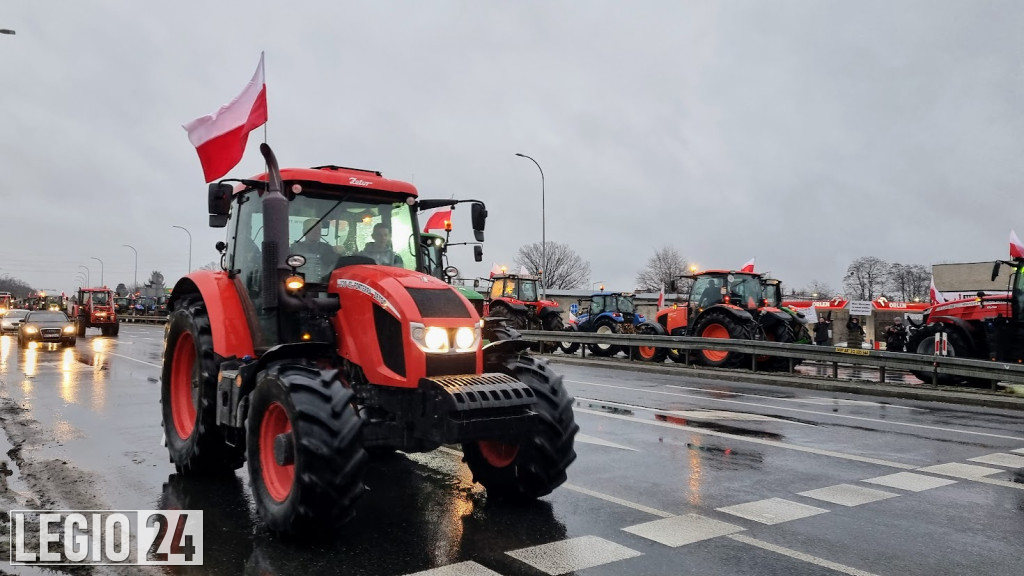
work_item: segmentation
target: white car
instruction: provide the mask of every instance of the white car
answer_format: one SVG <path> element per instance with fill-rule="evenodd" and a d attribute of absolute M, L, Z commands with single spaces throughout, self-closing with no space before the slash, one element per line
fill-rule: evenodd
<path fill-rule="evenodd" d="M 29 311 L 25 309 L 10 309 L 4 316 L 0 317 L 0 334 L 9 333 L 14 333 L 18 332 L 19 326 Z"/>

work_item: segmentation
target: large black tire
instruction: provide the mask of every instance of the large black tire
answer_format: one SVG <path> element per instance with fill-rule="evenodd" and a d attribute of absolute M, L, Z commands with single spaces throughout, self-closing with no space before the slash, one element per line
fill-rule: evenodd
<path fill-rule="evenodd" d="M 322 371 L 304 364 L 274 363 L 259 375 L 256 387 L 251 396 L 246 437 L 250 483 L 257 511 L 270 530 L 280 534 L 304 534 L 333 529 L 353 517 L 355 502 L 364 491 L 363 477 L 368 459 L 360 439 L 362 421 L 353 407 L 354 393 L 342 385 L 335 370 Z M 288 459 L 283 462 L 277 458 L 282 455 Z"/>
<path fill-rule="evenodd" d="M 574 420 L 573 399 L 565 390 L 562 377 L 550 369 L 547 360 L 524 355 L 509 361 L 503 371 L 525 383 L 534 391 L 538 402 L 533 407 L 540 424 L 531 436 L 517 443 L 483 441 L 463 443 L 464 460 L 472 473 L 474 480 L 486 488 L 488 497 L 517 502 L 533 500 L 548 494 L 566 480 L 566 470 L 575 459 L 574 438 L 579 429 Z"/>
<path fill-rule="evenodd" d="M 621 328 L 619 323 L 607 317 L 597 318 L 594 324 L 594 333 L 600 335 L 617 334 L 621 332 Z M 592 354 L 596 356 L 607 357 L 614 356 L 620 351 L 620 347 L 616 345 L 600 344 L 587 344 L 588 348 Z"/>
<path fill-rule="evenodd" d="M 651 346 L 636 346 L 633 351 L 633 357 L 644 361 L 658 363 L 663 363 L 668 355 L 670 349 L 664 348 L 658 348 Z M 636 327 L 636 334 L 641 335 L 666 335 L 665 330 L 658 324 L 651 322 L 645 322 Z"/>
<path fill-rule="evenodd" d="M 764 328 L 765 341 L 784 343 L 795 343 L 797 339 L 792 323 L 788 322 L 778 321 L 772 326 Z M 757 366 L 759 370 L 772 371 L 787 371 L 789 367 L 789 359 L 784 357 L 765 355 L 757 356 Z M 792 359 L 794 367 L 802 361 L 801 359 Z"/>
<path fill-rule="evenodd" d="M 204 303 L 199 297 L 190 296 L 184 298 L 170 315 L 167 326 L 161 384 L 162 424 L 171 461 L 180 474 L 229 472 L 240 468 L 244 462 L 244 446 L 233 446 L 227 443 L 216 423 L 216 392 L 218 361 L 213 349 L 212 334 Z"/>
<path fill-rule="evenodd" d="M 563 341 L 559 345 L 562 352 L 567 355 L 573 355 L 580 349 L 580 343 L 576 342 L 568 342 Z M 575 325 L 569 325 L 564 327 L 564 331 L 572 333 L 579 333 Z"/>
<path fill-rule="evenodd" d="M 86 329 L 86 324 L 79 318 L 76 322 L 76 333 L 77 337 L 85 337 Z"/>
<path fill-rule="evenodd" d="M 698 319 L 694 333 L 696 337 L 711 338 L 738 339 L 752 339 L 752 333 L 751 326 L 736 319 L 732 314 L 719 310 L 710 310 Z M 714 350 L 699 350 L 697 355 L 703 365 L 714 367 L 722 367 L 729 368 L 744 367 L 749 361 L 749 355 L 733 352 L 729 352 Z"/>
<path fill-rule="evenodd" d="M 118 323 L 111 326 L 110 335 L 113 336 L 118 336 L 119 332 L 120 323 Z"/>
<path fill-rule="evenodd" d="M 685 363 L 686 359 L 685 351 L 678 349 L 669 349 L 667 353 L 668 359 L 676 363 Z"/>
<path fill-rule="evenodd" d="M 907 352 L 930 356 L 934 356 L 934 339 L 939 330 L 939 325 L 933 324 L 915 331 L 908 341 Z M 965 336 L 958 329 L 947 329 L 947 357 L 972 357 L 972 351 Z M 963 377 L 951 375 L 939 375 L 937 381 L 939 385 L 955 385 L 965 382 Z M 933 383 L 933 373 L 924 371 L 911 371 L 913 375 L 925 383 Z"/>

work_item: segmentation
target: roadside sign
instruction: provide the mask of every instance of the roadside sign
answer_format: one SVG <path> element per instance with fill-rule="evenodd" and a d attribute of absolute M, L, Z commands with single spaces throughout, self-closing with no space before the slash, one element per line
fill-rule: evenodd
<path fill-rule="evenodd" d="M 578 303 L 571 303 L 569 307 L 570 312 L 574 315 L 578 315 L 579 311 L 579 307 Z"/>
<path fill-rule="evenodd" d="M 852 316 L 871 316 L 873 308 L 871 301 L 851 301 L 849 304 L 849 314 Z"/>

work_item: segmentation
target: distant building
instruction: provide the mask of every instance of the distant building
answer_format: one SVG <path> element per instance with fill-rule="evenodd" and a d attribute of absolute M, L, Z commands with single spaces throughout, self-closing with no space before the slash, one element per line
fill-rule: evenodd
<path fill-rule="evenodd" d="M 936 288 L 946 300 L 974 297 L 980 291 L 994 295 L 1008 293 L 1009 286 L 1012 270 L 1011 266 L 1002 266 L 998 277 L 993 281 L 990 276 L 995 261 L 986 262 L 939 264 L 932 265 L 932 272 Z"/>

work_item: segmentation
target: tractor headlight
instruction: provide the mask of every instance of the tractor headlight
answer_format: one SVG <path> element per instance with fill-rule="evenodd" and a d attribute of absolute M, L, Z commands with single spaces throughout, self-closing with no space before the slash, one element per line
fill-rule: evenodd
<path fill-rule="evenodd" d="M 455 346 L 458 351 L 467 351 L 473 349 L 475 347 L 479 333 L 476 328 L 466 327 L 460 327 L 456 329 L 455 336 Z"/>
<path fill-rule="evenodd" d="M 301 276 L 297 275 L 286 277 L 285 282 L 286 288 L 291 292 L 296 292 L 304 287 L 304 280 Z"/>
<path fill-rule="evenodd" d="M 411 336 L 415 343 L 425 352 L 432 353 L 447 352 L 450 346 L 448 333 L 446 329 L 438 327 L 430 327 L 415 322 L 411 324 Z"/>

